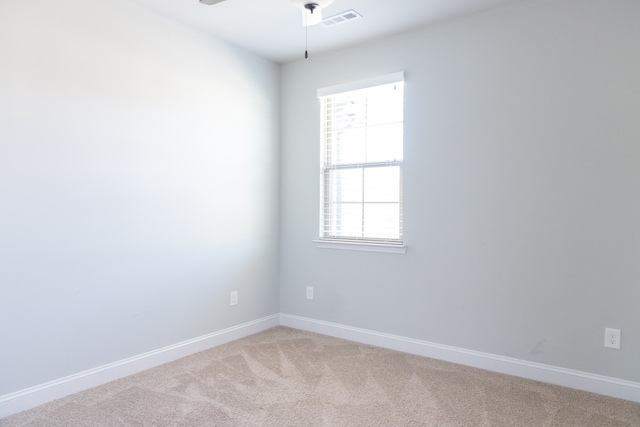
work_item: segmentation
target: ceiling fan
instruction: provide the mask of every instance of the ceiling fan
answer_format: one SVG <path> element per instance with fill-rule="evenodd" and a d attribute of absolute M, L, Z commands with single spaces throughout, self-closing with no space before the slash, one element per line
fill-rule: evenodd
<path fill-rule="evenodd" d="M 334 0 L 290 0 L 293 5 L 301 9 L 302 13 L 302 22 L 303 26 L 309 26 L 318 24 L 322 22 L 322 9 L 330 5 Z"/>
<path fill-rule="evenodd" d="M 302 16 L 302 25 L 306 27 L 318 24 L 322 22 L 322 8 L 323 8 L 333 3 L 333 0 L 289 0 L 293 5 L 301 10 Z M 226 0 L 199 0 L 200 3 L 207 5 L 214 5 Z M 308 52 L 305 47 L 305 59 L 308 58 Z"/>
<path fill-rule="evenodd" d="M 303 26 L 309 26 L 317 24 L 322 21 L 322 8 L 323 8 L 331 4 L 334 0 L 290 0 L 293 5 L 301 9 Z M 199 0 L 200 3 L 207 5 L 214 5 L 226 0 Z"/>

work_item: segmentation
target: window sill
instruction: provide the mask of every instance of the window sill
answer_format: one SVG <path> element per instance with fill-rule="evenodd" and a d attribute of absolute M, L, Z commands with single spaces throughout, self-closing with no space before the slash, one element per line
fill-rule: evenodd
<path fill-rule="evenodd" d="M 397 245 L 377 243 L 353 242 L 347 242 L 327 240 L 313 240 L 317 248 L 324 249 L 359 251 L 384 253 L 405 254 L 406 252 L 406 245 Z"/>

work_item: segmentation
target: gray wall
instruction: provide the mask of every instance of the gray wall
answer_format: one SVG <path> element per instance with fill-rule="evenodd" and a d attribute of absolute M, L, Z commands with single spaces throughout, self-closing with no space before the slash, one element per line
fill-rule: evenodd
<path fill-rule="evenodd" d="M 640 382 L 640 44 L 640 3 L 634 0 L 545 0 L 526 2 L 326 55 L 311 55 L 311 59 L 286 64 L 282 71 L 281 312 L 434 342 Z M 317 88 L 403 70 L 406 74 L 404 196 L 407 255 L 398 255 L 317 249 L 312 242 L 318 232 L 319 130 Z M 622 329 L 622 351 L 603 348 L 605 326 Z M 305 300 L 305 286 L 315 286 L 315 300 Z"/>
<path fill-rule="evenodd" d="M 0 395 L 93 368 L 278 312 L 279 66 L 201 35 L 121 0 L 102 2 L 74 0 L 3 0 L 0 4 Z M 229 308 L 229 291 L 239 290 L 240 305 Z"/>

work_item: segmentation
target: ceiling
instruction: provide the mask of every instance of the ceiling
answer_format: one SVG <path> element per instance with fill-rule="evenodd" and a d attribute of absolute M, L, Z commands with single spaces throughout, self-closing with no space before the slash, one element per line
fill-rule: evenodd
<path fill-rule="evenodd" d="M 305 47 L 305 29 L 302 25 L 301 11 L 289 0 L 227 0 L 212 6 L 202 4 L 197 0 L 130 0 L 152 10 L 276 62 L 281 63 L 303 58 Z M 352 9 L 361 14 L 362 18 L 328 28 L 321 25 L 308 27 L 308 48 L 310 56 L 426 25 L 526 0 L 335 0 L 322 11 L 324 18 Z"/>

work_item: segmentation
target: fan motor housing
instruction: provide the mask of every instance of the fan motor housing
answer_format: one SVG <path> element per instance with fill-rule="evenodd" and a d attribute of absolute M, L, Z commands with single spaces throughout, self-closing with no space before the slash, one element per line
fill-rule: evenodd
<path fill-rule="evenodd" d="M 320 8 L 324 8 L 334 2 L 332 1 L 334 0 L 291 0 L 291 3 L 295 6 L 301 9 L 304 9 L 307 4 L 315 4 L 316 6 Z"/>

